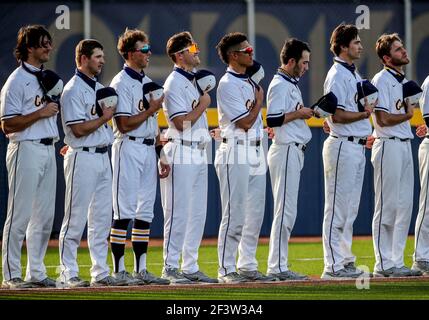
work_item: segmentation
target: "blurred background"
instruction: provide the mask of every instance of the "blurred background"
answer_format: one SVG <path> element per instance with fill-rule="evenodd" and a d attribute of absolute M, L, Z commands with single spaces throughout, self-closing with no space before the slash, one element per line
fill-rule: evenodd
<path fill-rule="evenodd" d="M 49 29 L 54 41 L 54 50 L 46 67 L 56 71 L 66 83 L 73 75 L 75 70 L 74 51 L 76 44 L 83 38 L 95 38 L 103 44 L 107 63 L 98 81 L 108 86 L 115 74 L 121 70 L 123 61 L 116 49 L 118 36 L 127 28 L 142 28 L 149 36 L 153 51 L 146 74 L 159 84 L 163 84 L 173 65 L 165 53 L 166 40 L 175 33 L 186 30 L 190 31 L 200 48 L 201 67 L 215 72 L 218 81 L 226 69 L 218 57 L 215 46 L 224 34 L 234 31 L 246 32 L 255 49 L 255 59 L 264 65 L 265 77 L 261 83 L 265 92 L 278 66 L 280 50 L 285 40 L 292 36 L 308 42 L 311 48 L 311 58 L 310 69 L 299 82 L 305 105 L 311 105 L 322 95 L 325 76 L 332 63 L 333 54 L 328 50 L 331 31 L 342 22 L 356 24 L 361 30 L 360 35 L 365 51 L 357 65 L 359 73 L 365 78 L 371 79 L 382 67 L 374 49 L 376 40 L 381 34 L 396 32 L 403 38 L 412 61 L 406 70 L 406 78 L 415 80 L 421 85 L 429 73 L 429 2 L 416 0 L 384 1 L 273 1 L 255 0 L 203 1 L 148 1 L 113 0 L 47 1 L 7 1 L 0 3 L 0 23 L 3 27 L 0 37 L 0 85 L 3 86 L 8 76 L 18 66 L 13 54 L 17 32 L 21 26 L 29 24 L 43 24 Z M 320 236 L 322 232 L 324 193 L 321 151 L 326 135 L 321 128 L 321 121 L 314 120 L 308 121 L 314 135 L 305 152 L 305 163 L 301 178 L 297 219 L 292 236 Z M 367 164 L 359 214 L 354 226 L 356 235 L 370 235 L 374 203 L 370 151 L 367 151 Z M 221 216 L 218 182 L 213 165 L 209 164 L 208 206 L 205 237 L 216 237 Z M 5 156 L 8 141 L 4 134 L 0 132 L 0 232 L 3 228 L 7 203 L 7 174 L 5 164 Z M 57 163 L 58 176 L 57 187 L 56 212 L 52 237 L 57 238 L 64 213 L 64 190 L 63 161 L 58 152 Z M 261 236 L 269 236 L 273 212 L 273 203 L 270 181 L 267 173 L 265 220 L 261 232 Z M 414 225 L 418 207 L 419 186 L 417 152 L 420 139 L 416 138 L 412 142 L 415 170 L 414 208 L 410 234 L 414 233 Z M 163 217 L 158 188 L 154 219 L 151 233 L 152 237 L 162 237 Z M 217 127 L 217 115 L 214 89 L 211 93 L 212 105 L 208 113 L 210 127 Z M 420 113 L 417 109 L 412 122 L 413 126 L 423 123 Z M 217 145 L 214 141 L 208 155 L 212 158 Z M 161 113 L 159 121 L 161 128 L 167 124 Z M 61 132 L 61 140 L 56 146 L 58 151 L 63 145 Z M 266 137 L 265 149 L 270 143 Z"/>

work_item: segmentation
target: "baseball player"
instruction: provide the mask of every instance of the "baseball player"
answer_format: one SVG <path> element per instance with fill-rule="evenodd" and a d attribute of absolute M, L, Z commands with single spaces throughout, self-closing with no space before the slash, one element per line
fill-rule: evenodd
<path fill-rule="evenodd" d="M 118 95 L 118 103 L 114 117 L 114 128 L 115 140 L 112 147 L 113 187 L 113 203 L 114 217 L 110 238 L 114 269 L 113 277 L 126 281 L 128 285 L 155 284 L 170 284 L 167 279 L 158 278 L 148 271 L 146 265 L 146 257 L 149 239 L 150 227 L 154 214 L 153 212 L 157 185 L 157 161 L 155 149 L 155 144 L 160 145 L 159 139 L 157 117 L 158 111 L 162 106 L 163 97 L 156 100 L 150 100 L 147 107 L 144 102 L 143 85 L 152 81 L 146 76 L 143 70 L 148 66 L 151 52 L 148 36 L 141 30 L 127 30 L 118 38 L 118 51 L 125 61 L 124 67 L 112 80 L 111 87 L 115 88 Z M 124 259 L 125 244 L 128 225 L 133 220 L 132 236 L 131 240 L 134 254 L 134 272 L 132 276 L 125 270 Z M 169 167 L 161 162 L 160 178 L 164 178 L 168 175 Z"/>
<path fill-rule="evenodd" d="M 424 138 L 420 144 L 418 156 L 419 162 L 420 180 L 421 192 L 420 190 L 419 210 L 415 226 L 415 249 L 413 257 L 414 262 L 411 269 L 413 271 L 419 271 L 424 275 L 429 275 L 429 214 L 427 213 L 429 205 L 428 201 L 427 201 L 429 193 L 428 185 L 429 177 L 428 173 L 429 159 L 429 138 L 427 134 L 429 122 L 429 75 L 425 80 L 422 86 L 423 93 L 419 102 L 422 114 L 425 121 L 425 124 L 417 128 L 416 133 L 418 136 Z"/>
<path fill-rule="evenodd" d="M 412 151 L 410 141 L 413 137 L 410 121 L 413 115 L 413 106 L 403 99 L 403 83 L 407 82 L 402 67 L 409 63 L 407 52 L 398 34 L 383 34 L 376 42 L 376 53 L 385 67 L 375 75 L 372 81 L 379 91 L 379 102 L 375 109 L 373 117 L 375 141 L 373 145 L 371 159 L 374 169 L 375 206 L 372 227 L 374 248 L 376 260 L 373 276 L 379 277 L 420 275 L 420 271 L 414 272 L 404 266 L 404 253 L 413 207 L 413 190 L 414 184 Z"/>
<path fill-rule="evenodd" d="M 65 193 L 65 213 L 59 237 L 59 250 L 61 269 L 59 281 L 66 287 L 84 287 L 90 284 L 78 277 L 77 250 L 86 224 L 88 221 L 88 244 L 92 263 L 91 272 L 91 286 L 125 285 L 126 281 L 119 281 L 109 275 L 109 267 L 106 260 L 108 251 L 108 237 L 111 225 L 112 213 L 112 174 L 110 161 L 108 153 L 108 147 L 113 141 L 113 131 L 106 123 L 113 117 L 114 109 L 102 106 L 101 114 L 97 114 L 96 99 L 96 91 L 103 87 L 96 79 L 104 64 L 103 46 L 97 41 L 92 39 L 86 39 L 79 42 L 76 48 L 76 60 L 77 68 L 75 74 L 65 86 L 61 99 L 61 107 L 62 123 L 65 134 L 64 141 L 69 147 L 64 158 L 64 171 L 66 188 Z"/>
<path fill-rule="evenodd" d="M 274 218 L 271 230 L 270 238 L 267 274 L 281 281 L 286 280 L 300 280 L 308 278 L 288 269 L 288 243 L 297 213 L 297 206 L 300 175 L 304 162 L 304 152 L 307 144 L 311 138 L 311 132 L 304 120 L 312 117 L 314 113 L 311 108 L 304 107 L 302 98 L 298 83 L 299 79 L 308 70 L 310 58 L 310 49 L 306 43 L 296 39 L 290 39 L 284 43 L 280 56 L 281 65 L 270 84 L 267 95 L 267 125 L 274 129 L 274 139 L 268 153 L 268 158 L 274 201 Z"/>
<path fill-rule="evenodd" d="M 358 277 L 362 272 L 354 266 L 355 258 L 351 250 L 353 230 L 353 223 L 357 215 L 362 188 L 365 165 L 365 147 L 367 136 L 371 134 L 371 125 L 368 119 L 373 109 L 373 105 L 365 104 L 363 111 L 358 109 L 357 98 L 357 83 L 362 80 L 355 67 L 353 62 L 360 58 L 363 49 L 357 29 L 354 25 L 341 24 L 334 29 L 330 39 L 331 49 L 335 56 L 333 65 L 328 72 L 324 85 L 324 93 L 333 92 L 337 98 L 338 104 L 335 114 L 327 119 L 330 130 L 330 135 L 325 141 L 323 147 L 323 154 L 325 189 L 325 198 L 323 228 L 324 269 L 321 279 L 337 279 Z"/>
<path fill-rule="evenodd" d="M 206 110 L 210 103 L 210 97 L 205 91 L 201 96 L 198 91 L 195 82 L 194 70 L 200 63 L 198 47 L 189 32 L 182 32 L 172 36 L 167 42 L 166 49 L 168 55 L 175 65 L 173 70 L 165 81 L 163 109 L 168 122 L 168 129 L 166 135 L 169 142 L 163 147 L 163 152 L 169 160 L 171 171 L 169 176 L 160 182 L 162 202 L 164 213 L 164 243 L 163 250 L 164 264 L 162 277 L 174 283 L 206 282 L 210 284 L 218 280 L 210 278 L 201 271 L 198 265 L 198 251 L 203 234 L 207 210 L 208 174 L 206 148 L 211 139 L 208 129 Z M 179 260 L 182 255 L 181 273 L 179 269 Z"/>
<path fill-rule="evenodd" d="M 216 46 L 221 59 L 228 67 L 226 73 L 220 80 L 217 91 L 217 96 L 219 123 L 221 131 L 222 143 L 216 152 L 215 167 L 220 185 L 222 216 L 218 239 L 218 258 L 219 262 L 218 277 L 219 282 L 226 283 L 234 283 L 250 281 L 274 281 L 274 277 L 264 275 L 257 270 L 258 264 L 255 256 L 265 208 L 266 168 L 264 152 L 261 142 L 263 135 L 263 125 L 261 111 L 264 95 L 263 89 L 255 83 L 245 74 L 246 68 L 253 65 L 253 49 L 244 34 L 237 32 L 225 35 Z M 239 255 L 238 262 L 236 263 L 237 250 Z"/>
<path fill-rule="evenodd" d="M 7 215 L 3 231 L 2 254 L 2 262 L 3 288 L 55 287 L 55 281 L 47 277 L 45 266 L 43 262 L 53 224 L 56 189 L 56 165 L 54 143 L 59 140 L 57 122 L 58 105 L 52 102 L 48 104 L 43 98 L 43 91 L 38 80 L 43 68 L 43 64 L 48 61 L 52 50 L 52 38 L 48 31 L 41 25 L 27 25 L 18 31 L 17 44 L 15 50 L 15 56 L 20 65 L 8 78 L 1 91 L 0 110 L 2 129 L 9 139 L 6 162 L 8 174 L 9 193 Z M 25 236 L 28 257 L 25 281 L 21 277 L 21 248 Z"/>

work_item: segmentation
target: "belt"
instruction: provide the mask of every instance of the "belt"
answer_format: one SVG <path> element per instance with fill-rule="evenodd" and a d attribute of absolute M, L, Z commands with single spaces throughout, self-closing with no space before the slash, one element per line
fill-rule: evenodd
<path fill-rule="evenodd" d="M 143 138 L 136 137 L 132 136 L 128 136 L 129 140 L 133 141 L 137 141 L 137 142 L 150 146 L 155 144 L 155 139 Z"/>
<path fill-rule="evenodd" d="M 367 139 L 365 138 L 361 138 L 352 136 L 346 137 L 339 137 L 332 135 L 331 136 L 331 137 L 339 139 L 347 140 L 347 141 L 355 143 L 362 145 L 366 145 Z"/>
<path fill-rule="evenodd" d="M 410 141 L 410 138 L 406 138 L 390 137 L 380 137 L 377 139 L 386 139 L 399 141 L 404 142 Z"/>
<path fill-rule="evenodd" d="M 306 145 L 304 144 L 294 143 L 295 146 L 303 152 L 306 150 Z"/>
<path fill-rule="evenodd" d="M 260 146 L 261 142 L 261 140 L 252 140 L 247 143 L 251 146 Z M 236 144 L 243 145 L 244 145 L 246 141 L 244 140 L 236 140 Z M 227 143 L 228 141 L 228 139 L 227 138 L 223 138 L 222 141 L 223 143 Z M 230 138 L 229 140 L 231 140 Z"/>
<path fill-rule="evenodd" d="M 54 139 L 52 138 L 44 138 L 40 139 L 40 141 L 37 141 L 40 143 L 44 145 L 52 145 L 54 141 Z"/>
<path fill-rule="evenodd" d="M 82 151 L 97 153 L 99 153 L 103 154 L 107 152 L 108 151 L 108 147 L 106 146 L 104 147 L 82 147 Z"/>
<path fill-rule="evenodd" d="M 196 147 L 201 150 L 204 150 L 206 147 L 207 143 L 199 141 L 188 141 L 186 140 L 169 138 L 168 141 L 171 142 L 179 143 L 182 145 L 190 147 Z"/>

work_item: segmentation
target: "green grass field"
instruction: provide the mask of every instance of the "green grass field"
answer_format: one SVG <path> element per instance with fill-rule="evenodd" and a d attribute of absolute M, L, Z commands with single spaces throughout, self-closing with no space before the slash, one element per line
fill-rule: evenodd
<path fill-rule="evenodd" d="M 294 284 L 288 283 L 271 285 L 265 284 L 256 288 L 229 287 L 207 288 L 202 285 L 197 287 L 187 288 L 166 286 L 153 290 L 143 286 L 138 289 L 121 289 L 103 292 L 90 289 L 85 291 L 63 290 L 46 291 L 40 290 L 33 292 L 29 290 L 11 294 L 4 290 L 0 290 L 0 299 L 77 299 L 81 300 L 102 299 L 184 299 L 188 300 L 209 299 L 233 300 L 238 299 L 261 300 L 268 299 L 272 300 L 285 299 L 295 300 L 314 299 L 373 300 L 378 299 L 409 299 L 414 300 L 429 299 L 429 278 L 418 279 L 408 281 L 370 282 L 369 289 L 357 289 L 355 282 L 342 283 L 322 282 L 318 281 L 310 284 Z M 322 245 L 319 241 L 312 243 L 290 243 L 289 258 L 290 269 L 309 275 L 315 278 L 320 276 L 323 268 L 323 256 Z M 366 266 L 372 271 L 374 258 L 371 240 L 355 239 L 353 249 L 358 258 L 357 265 Z M 200 268 L 209 275 L 213 277 L 217 277 L 217 259 L 216 246 L 203 246 L 200 250 Z M 150 247 L 148 257 L 148 269 L 159 276 L 162 268 L 162 247 Z M 45 261 L 49 276 L 57 279 L 58 252 L 57 248 L 49 248 Z M 78 261 L 80 266 L 80 277 L 89 280 L 90 259 L 88 249 L 79 249 Z M 266 261 L 268 253 L 268 245 L 261 244 L 258 249 L 257 256 L 261 272 L 266 272 Z M 405 261 L 407 266 L 411 266 L 413 249 L 413 238 L 409 238 L 406 249 Z M 131 249 L 126 250 L 126 266 L 130 272 L 133 266 L 133 258 Z M 22 261 L 25 268 L 26 255 L 24 250 Z M 109 254 L 109 262 L 111 266 L 111 258 Z"/>

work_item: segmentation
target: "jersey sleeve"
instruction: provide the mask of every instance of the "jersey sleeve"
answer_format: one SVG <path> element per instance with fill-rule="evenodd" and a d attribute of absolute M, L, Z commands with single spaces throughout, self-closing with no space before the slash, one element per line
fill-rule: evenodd
<path fill-rule="evenodd" d="M 239 93 L 241 89 L 232 84 L 220 83 L 218 87 L 217 93 L 217 97 L 218 105 L 227 119 L 232 123 L 233 123 L 245 117 L 250 113 L 246 106 L 246 102 L 241 98 Z"/>
<path fill-rule="evenodd" d="M 164 90 L 164 100 L 163 104 L 169 118 L 171 120 L 178 116 L 184 115 L 188 114 L 185 96 L 181 91 L 181 87 L 179 86 L 175 87 L 171 86 Z"/>
<path fill-rule="evenodd" d="M 391 106 L 389 102 L 390 101 L 389 86 L 387 82 L 382 80 L 384 79 L 380 77 L 377 77 L 373 78 L 372 83 L 378 90 L 378 102 L 377 106 L 373 109 L 376 111 L 383 111 L 389 113 L 391 112 Z"/>
<path fill-rule="evenodd" d="M 62 113 L 64 123 L 68 126 L 73 124 L 85 122 L 86 119 L 85 114 L 85 105 L 83 101 L 81 101 L 79 94 L 73 90 L 65 90 L 62 95 L 61 99 Z"/>
<path fill-rule="evenodd" d="M 1 120 L 5 120 L 18 116 L 22 115 L 22 110 L 23 106 L 22 99 L 22 91 L 20 86 L 16 84 L 14 86 L 10 83 L 2 89 L 1 93 L 0 104 L 1 104 L 0 109 L 0 114 Z"/>
<path fill-rule="evenodd" d="M 115 112 L 114 117 L 123 116 L 131 116 L 132 114 L 133 100 L 132 95 L 130 91 L 123 82 L 118 82 L 110 84 L 112 88 L 113 87 L 118 95 L 118 101 Z"/>
<path fill-rule="evenodd" d="M 324 90 L 324 94 L 326 94 L 330 92 L 334 93 L 337 98 L 338 102 L 337 103 L 337 108 L 344 110 L 346 110 L 346 104 L 347 90 L 344 79 L 342 79 L 342 77 L 337 76 L 334 76 L 327 78 L 325 83 Z"/>
<path fill-rule="evenodd" d="M 423 92 L 419 102 L 421 113 L 424 119 L 428 118 L 429 120 L 429 76 L 423 84 L 422 88 Z"/>
<path fill-rule="evenodd" d="M 269 118 L 278 117 L 284 115 L 286 111 L 291 106 L 286 106 L 287 102 L 287 89 L 279 83 L 277 83 L 269 87 L 267 94 L 267 119 Z"/>

